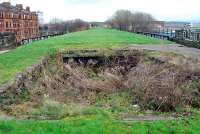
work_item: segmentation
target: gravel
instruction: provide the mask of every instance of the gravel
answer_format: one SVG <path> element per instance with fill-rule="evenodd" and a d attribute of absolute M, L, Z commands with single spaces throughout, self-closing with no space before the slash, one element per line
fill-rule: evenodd
<path fill-rule="evenodd" d="M 164 52 L 172 52 L 183 55 L 186 57 L 200 60 L 200 49 L 194 48 L 190 48 L 182 45 L 176 44 L 171 44 L 169 45 L 130 45 L 131 48 L 136 49 L 152 50 Z"/>

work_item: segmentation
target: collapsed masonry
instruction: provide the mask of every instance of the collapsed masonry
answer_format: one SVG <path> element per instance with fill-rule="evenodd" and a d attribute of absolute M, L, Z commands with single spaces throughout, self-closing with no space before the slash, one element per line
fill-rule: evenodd
<path fill-rule="evenodd" d="M 60 53 L 53 59 L 43 59 L 40 64 L 36 65 L 25 72 L 17 76 L 13 82 L 1 88 L 0 101 L 1 106 L 3 109 L 7 105 L 15 104 L 20 102 L 25 92 L 32 92 L 31 97 L 30 95 L 32 101 L 38 101 L 46 94 L 58 101 L 65 102 L 70 98 L 70 101 L 80 101 L 79 96 L 85 96 L 91 92 L 102 93 L 102 92 L 107 94 L 117 92 L 126 91 L 128 90 L 132 92 L 133 100 L 133 104 L 137 104 L 143 109 L 149 109 L 157 111 L 172 111 L 176 109 L 176 107 L 189 105 L 195 107 L 200 107 L 199 99 L 200 93 L 200 84 L 198 83 L 200 79 L 200 73 L 199 69 L 193 70 L 189 68 L 169 63 L 169 59 L 163 60 L 150 55 L 146 51 L 126 50 L 112 50 L 104 52 L 105 51 L 89 50 L 74 50 Z M 92 101 L 81 97 L 81 102 L 85 101 L 92 105 Z M 186 85 L 191 85 L 191 90 L 185 90 Z"/>

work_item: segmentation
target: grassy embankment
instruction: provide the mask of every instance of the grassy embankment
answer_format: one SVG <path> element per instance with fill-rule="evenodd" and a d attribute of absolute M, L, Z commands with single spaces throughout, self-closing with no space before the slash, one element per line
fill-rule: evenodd
<path fill-rule="evenodd" d="M 148 38 L 144 36 L 134 34 L 126 32 L 123 32 L 115 30 L 106 29 L 102 29 L 98 28 L 100 29 L 93 29 L 85 31 L 73 33 L 66 35 L 53 38 L 32 43 L 29 45 L 20 47 L 16 49 L 11 51 L 8 53 L 0 54 L 0 85 L 1 85 L 7 82 L 13 78 L 16 74 L 21 72 L 27 68 L 28 67 L 36 63 L 43 57 L 55 52 L 56 50 L 64 48 L 77 48 L 81 49 L 88 48 L 92 49 L 105 48 L 109 48 L 124 47 L 128 45 L 129 44 L 167 44 L 170 42 L 152 38 Z"/>
<path fill-rule="evenodd" d="M 0 134 L 28 134 L 26 133 L 33 134 L 162 134 L 199 134 L 200 132 L 200 125 L 199 127 L 200 119 L 200 115 L 198 112 L 195 116 L 196 119 L 186 119 L 167 121 L 140 122 L 132 122 L 127 123 L 121 122 L 112 118 L 108 116 L 102 112 L 97 111 L 97 115 L 84 116 L 72 117 L 64 120 L 58 121 L 35 121 L 31 120 L 27 121 L 18 121 L 14 120 L 6 121 L 0 121 Z"/>
<path fill-rule="evenodd" d="M 65 134 L 63 133 L 70 134 L 158 134 L 162 133 L 167 134 L 196 134 L 200 133 L 200 113 L 196 111 L 196 114 L 191 117 L 186 119 L 184 118 L 175 120 L 167 121 L 138 122 L 124 122 L 117 118 L 117 114 L 112 114 L 108 111 L 102 109 L 96 108 L 92 108 L 82 114 L 74 117 L 72 116 L 59 121 L 50 121 L 20 120 L 0 120 L 0 134 Z M 21 47 L 11 51 L 8 53 L 0 55 L 0 85 L 8 81 L 12 78 L 18 73 L 23 71 L 28 67 L 36 63 L 43 57 L 53 53 L 58 49 L 67 48 L 77 48 L 81 49 L 86 48 L 92 49 L 103 48 L 112 48 L 125 47 L 129 44 L 167 44 L 171 42 L 169 42 L 156 39 L 148 38 L 142 36 L 120 31 L 104 29 L 93 29 L 91 30 L 74 33 L 50 39 L 32 43 L 31 45 Z"/>

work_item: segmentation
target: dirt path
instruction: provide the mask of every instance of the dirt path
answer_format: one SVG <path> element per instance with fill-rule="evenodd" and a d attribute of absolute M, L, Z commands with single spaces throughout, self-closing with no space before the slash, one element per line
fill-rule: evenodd
<path fill-rule="evenodd" d="M 134 49 L 138 49 L 153 50 L 165 52 L 173 52 L 175 53 L 184 55 L 186 57 L 190 58 L 199 59 L 200 61 L 200 49 L 186 47 L 182 45 L 176 44 L 173 44 L 169 45 L 131 45 L 130 47 Z"/>
<path fill-rule="evenodd" d="M 125 116 L 121 119 L 125 122 L 136 122 L 140 121 L 138 122 L 143 121 L 160 121 L 173 120 L 178 119 L 172 116 L 157 115 L 151 115 L 139 116 L 135 116 L 127 115 Z"/>
<path fill-rule="evenodd" d="M 0 50 L 0 54 L 2 54 L 10 51 L 11 50 Z"/>

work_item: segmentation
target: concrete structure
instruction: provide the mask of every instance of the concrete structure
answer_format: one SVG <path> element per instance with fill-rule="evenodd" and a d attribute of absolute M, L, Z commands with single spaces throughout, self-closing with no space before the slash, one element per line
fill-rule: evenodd
<path fill-rule="evenodd" d="M 0 35 L 0 49 L 14 47 L 16 43 L 15 42 L 15 33 L 3 32 L 1 32 Z"/>
<path fill-rule="evenodd" d="M 191 24 L 188 22 L 166 22 L 165 21 L 164 26 L 165 31 L 166 29 L 171 30 L 175 32 L 177 30 L 183 29 L 185 27 L 189 27 Z"/>
<path fill-rule="evenodd" d="M 11 5 L 11 3 L 9 2 L 4 2 L 0 4 L 0 32 L 8 32 L 15 33 L 15 37 L 16 37 L 15 41 L 18 43 L 22 41 L 23 39 L 27 39 L 37 37 L 39 33 L 38 18 L 37 14 L 36 12 L 32 12 L 30 11 L 30 7 L 27 7 L 24 9 L 22 4 L 18 4 L 15 6 Z"/>
<path fill-rule="evenodd" d="M 189 40 L 193 41 L 200 42 L 200 27 L 185 27 L 185 28 L 178 30 L 176 30 L 176 38 L 184 40 Z"/>
<path fill-rule="evenodd" d="M 152 31 L 159 32 L 157 31 L 164 32 L 162 31 L 168 32 L 166 31 L 170 32 L 173 31 L 171 32 L 175 32 L 175 30 L 179 30 L 185 28 L 183 27 L 187 27 L 191 25 L 190 24 L 189 22 L 172 22 L 158 21 L 152 21 L 150 25 Z"/>
<path fill-rule="evenodd" d="M 192 22 L 191 27 L 196 28 L 200 28 L 200 22 L 198 23 L 193 23 Z"/>

